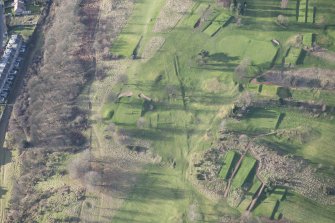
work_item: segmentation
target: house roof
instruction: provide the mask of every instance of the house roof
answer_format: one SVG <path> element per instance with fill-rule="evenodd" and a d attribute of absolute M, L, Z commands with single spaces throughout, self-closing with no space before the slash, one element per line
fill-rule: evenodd
<path fill-rule="evenodd" d="M 16 12 L 20 12 L 25 11 L 25 5 L 23 0 L 14 0 L 14 11 Z"/>

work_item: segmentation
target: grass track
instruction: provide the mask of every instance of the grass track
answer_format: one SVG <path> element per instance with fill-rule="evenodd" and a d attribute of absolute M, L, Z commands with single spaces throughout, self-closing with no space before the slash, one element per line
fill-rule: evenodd
<path fill-rule="evenodd" d="M 232 151 L 228 151 L 224 159 L 224 163 L 219 173 L 220 178 L 225 179 L 227 179 L 229 176 L 229 174 L 233 169 L 235 165 L 238 160 L 238 154 L 236 152 Z"/>
<path fill-rule="evenodd" d="M 246 181 L 250 174 L 254 168 L 256 164 L 256 160 L 252 157 L 248 156 L 245 156 L 237 173 L 234 178 L 232 182 L 232 187 L 237 188 L 242 187 Z"/>
<path fill-rule="evenodd" d="M 153 146 L 153 152 L 159 154 L 167 166 L 172 160 L 176 164 L 174 168 L 153 166 L 148 167 L 147 172 L 131 194 L 129 198 L 115 216 L 115 222 L 125 222 L 134 221 L 136 215 L 143 213 L 137 220 L 147 222 L 161 222 L 163 218 L 168 222 L 187 221 L 187 208 L 194 201 L 198 202 L 200 212 L 203 216 L 200 221 L 214 221 L 227 207 L 224 201 L 220 201 L 219 205 L 212 201 L 205 200 L 202 196 L 194 195 L 192 188 L 185 182 L 190 154 L 207 149 L 215 138 L 218 123 L 224 116 L 220 113 L 223 108 L 229 107 L 238 93 L 237 89 L 232 80 L 234 69 L 239 62 L 245 58 L 250 58 L 257 67 L 264 70 L 268 69 L 278 49 L 271 44 L 271 39 L 276 39 L 284 44 L 288 39 L 297 34 L 297 30 L 302 33 L 312 33 L 319 32 L 310 27 L 297 28 L 298 24 L 293 24 L 294 29 L 285 29 L 276 25 L 273 21 L 282 12 L 278 9 L 278 1 L 255 0 L 250 5 L 250 10 L 242 21 L 244 26 L 238 27 L 233 23 L 211 37 L 205 33 L 192 28 L 198 17 L 194 15 L 198 8 L 194 10 L 181 21 L 175 29 L 168 33 L 159 34 L 165 38 L 165 44 L 153 58 L 145 62 L 138 60 L 132 61 L 127 71 L 131 83 L 127 85 L 122 89 L 131 91 L 136 95 L 143 92 L 156 100 L 155 109 L 143 115 L 149 124 L 140 132 L 138 136 L 155 136 L 150 138 Z M 237 130 L 248 132 L 267 132 L 275 128 L 278 116 L 283 111 L 275 109 L 267 109 L 253 112 L 248 119 L 232 126 Z M 157 3 L 154 13 L 150 16 L 139 16 L 146 7 L 150 7 L 149 1 L 143 1 L 137 7 L 142 9 L 135 12 L 123 33 L 130 33 L 134 35 L 143 36 L 143 45 L 150 36 L 157 35 L 151 32 L 152 23 L 151 18 L 158 14 L 163 2 Z M 195 59 L 202 49 L 208 50 L 211 56 L 207 64 L 199 65 Z M 265 87 L 259 92 L 265 96 L 276 97 L 277 86 Z M 242 186 L 248 176 L 247 167 L 244 171 L 238 172 L 235 185 Z M 295 7 L 291 7 L 284 13 L 291 21 L 295 20 Z M 165 195 L 161 196 L 157 193 L 162 186 L 167 186 Z M 290 121 L 285 118 L 279 129 L 286 128 Z M 120 123 L 125 122 L 128 117 L 120 113 Z M 249 191 L 257 190 L 257 182 L 254 182 Z M 146 24 L 139 28 L 135 24 Z M 218 90 L 208 83 L 214 83 Z M 172 89 L 174 94 L 167 94 Z M 235 212 L 228 208 L 230 214 Z M 176 54 L 179 62 L 175 62 Z M 208 131 L 215 134 L 209 136 Z M 298 58 L 294 58 L 293 65 Z M 216 207 L 223 207 L 219 211 Z M 254 87 L 256 91 L 260 90 Z"/>

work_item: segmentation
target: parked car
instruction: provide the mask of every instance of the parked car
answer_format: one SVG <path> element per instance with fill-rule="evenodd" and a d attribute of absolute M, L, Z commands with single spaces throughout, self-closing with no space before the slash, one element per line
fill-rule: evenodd
<path fill-rule="evenodd" d="M 21 47 L 19 52 L 22 54 L 25 53 L 26 49 L 26 47 Z"/>
<path fill-rule="evenodd" d="M 15 77 L 14 75 L 9 75 L 7 79 L 7 80 L 12 81 L 16 78 Z"/>
<path fill-rule="evenodd" d="M 0 97 L 2 97 L 7 98 L 8 94 L 8 92 L 6 91 L 2 91 L 0 95 Z"/>
<path fill-rule="evenodd" d="M 1 96 L 0 97 L 0 103 L 2 104 L 6 103 L 6 98 Z"/>
<path fill-rule="evenodd" d="M 18 71 L 15 69 L 14 69 L 10 71 L 10 75 L 16 75 Z"/>
<path fill-rule="evenodd" d="M 8 84 L 4 84 L 6 85 L 1 89 L 4 91 L 9 91 L 10 90 L 10 86 Z"/>
<path fill-rule="evenodd" d="M 14 65 L 15 68 L 19 68 L 20 64 L 21 63 L 16 61 Z"/>

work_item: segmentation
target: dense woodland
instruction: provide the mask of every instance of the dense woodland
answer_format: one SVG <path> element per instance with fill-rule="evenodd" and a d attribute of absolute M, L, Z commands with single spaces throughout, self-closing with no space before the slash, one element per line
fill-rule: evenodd
<path fill-rule="evenodd" d="M 41 201 L 55 192 L 50 191 L 50 194 L 40 194 L 34 191 L 34 186 L 39 181 L 54 174 L 57 166 L 57 162 L 61 160 L 62 153 L 72 153 L 87 148 L 87 139 L 83 136 L 82 131 L 87 128 L 88 102 L 84 104 L 77 104 L 76 100 L 86 82 L 94 78 L 94 60 L 92 54 L 93 50 L 90 44 L 92 36 L 88 36 L 86 32 L 92 27 L 87 13 L 81 5 L 86 1 L 64 1 L 58 0 L 47 4 L 52 4 L 45 7 L 44 18 L 40 20 L 39 28 L 36 32 L 43 32 L 44 47 L 37 52 L 29 69 L 21 95 L 15 105 L 13 117 L 10 122 L 9 135 L 11 147 L 18 148 L 21 154 L 22 166 L 22 175 L 15 180 L 13 195 L 10 206 L 11 210 L 8 216 L 7 222 L 29 222 L 32 217 L 33 210 L 38 208 Z M 35 33 L 35 38 L 42 33 Z M 49 6 L 51 12 L 48 14 Z"/>

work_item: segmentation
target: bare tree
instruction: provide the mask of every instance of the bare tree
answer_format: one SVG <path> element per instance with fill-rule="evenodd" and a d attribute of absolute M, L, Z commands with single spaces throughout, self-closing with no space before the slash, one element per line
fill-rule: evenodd
<path fill-rule="evenodd" d="M 178 90 L 176 86 L 172 85 L 167 85 L 165 88 L 165 90 L 169 97 L 174 98 L 177 96 Z"/>
<path fill-rule="evenodd" d="M 89 171 L 90 167 L 90 151 L 88 150 L 86 150 L 76 158 L 69 164 L 68 169 L 69 173 L 72 178 L 79 178 L 83 176 Z"/>
<path fill-rule="evenodd" d="M 281 25 L 287 26 L 289 21 L 290 20 L 286 17 L 282 15 L 278 15 L 277 20 L 277 22 Z"/>
<path fill-rule="evenodd" d="M 94 171 L 90 171 L 86 173 L 84 177 L 84 181 L 87 186 L 101 186 L 102 182 L 102 178 L 101 174 L 97 173 L 99 172 Z"/>
<path fill-rule="evenodd" d="M 240 63 L 235 69 L 235 71 L 234 80 L 239 83 L 245 83 L 247 79 L 248 69 L 251 64 L 251 62 L 250 60 L 245 58 Z"/>
<path fill-rule="evenodd" d="M 141 129 L 145 127 L 146 123 L 146 121 L 144 117 L 140 117 L 137 121 L 137 127 Z"/>
<path fill-rule="evenodd" d="M 118 82 L 116 83 L 123 84 L 127 84 L 128 82 L 128 76 L 125 74 L 122 74 L 118 75 L 116 81 Z"/>
<path fill-rule="evenodd" d="M 224 7 L 229 7 L 229 6 L 231 2 L 231 0 L 217 0 L 217 4 L 220 5 L 222 5 Z"/>
<path fill-rule="evenodd" d="M 282 9 L 286 9 L 288 6 L 288 1 L 290 0 L 281 0 L 281 7 Z"/>

